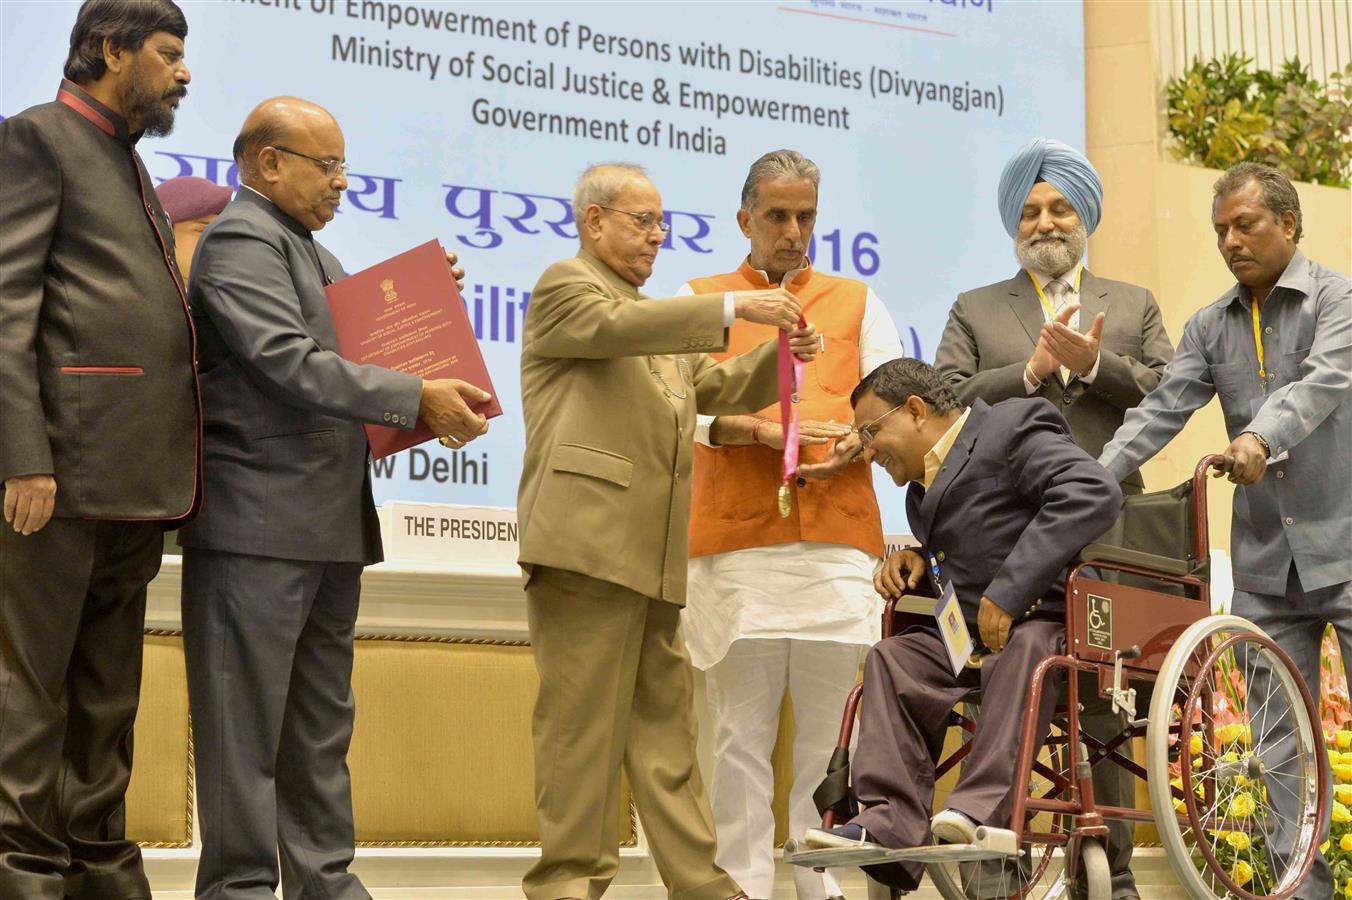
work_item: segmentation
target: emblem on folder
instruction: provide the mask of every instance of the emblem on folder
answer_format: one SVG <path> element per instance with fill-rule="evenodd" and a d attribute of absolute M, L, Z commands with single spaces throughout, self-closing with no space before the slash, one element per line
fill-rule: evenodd
<path fill-rule="evenodd" d="M 384 302 L 391 303 L 398 300 L 398 295 L 394 288 L 395 284 L 394 279 L 385 279 L 380 282 L 380 287 L 384 293 Z"/>

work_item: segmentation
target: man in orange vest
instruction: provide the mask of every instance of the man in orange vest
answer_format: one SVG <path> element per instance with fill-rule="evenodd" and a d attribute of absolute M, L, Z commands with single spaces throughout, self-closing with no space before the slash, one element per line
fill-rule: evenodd
<path fill-rule="evenodd" d="M 753 898 L 770 898 L 775 877 L 772 761 L 785 689 L 790 691 L 795 724 L 793 785 L 789 801 L 790 833 L 799 834 L 819 821 L 811 796 L 827 766 L 844 699 L 856 681 L 862 653 L 879 638 L 879 604 L 871 576 L 884 550 L 880 515 L 867 465 L 847 465 L 827 480 L 792 479 L 790 514 L 782 518 L 777 504 L 784 433 L 777 404 L 751 415 L 702 417 L 696 431 L 690 542 L 689 593 L 681 621 L 693 664 L 704 671 L 715 746 L 711 799 L 719 842 L 717 861 Z M 807 365 L 799 388 L 800 442 L 803 463 L 821 463 L 837 441 L 840 455 L 853 457 L 850 394 L 862 378 L 882 363 L 902 355 L 896 328 L 878 297 L 862 282 L 818 273 L 805 255 L 817 215 L 819 169 L 792 149 L 767 153 L 750 167 L 736 219 L 750 243 L 749 255 L 734 272 L 691 280 L 677 294 L 731 292 L 782 285 L 795 295 L 825 342 L 815 361 Z M 774 329 L 739 320 L 732 327 L 726 352 L 711 354 L 719 360 L 739 355 L 774 337 Z M 799 868 L 795 873 L 798 900 L 821 900 L 841 894 L 834 877 Z"/>

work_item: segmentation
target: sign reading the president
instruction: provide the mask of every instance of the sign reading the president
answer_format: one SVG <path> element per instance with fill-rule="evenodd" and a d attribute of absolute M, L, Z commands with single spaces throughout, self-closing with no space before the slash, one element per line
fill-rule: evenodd
<path fill-rule="evenodd" d="M 424 561 L 455 565 L 488 566 L 515 565 L 518 553 L 518 526 L 515 509 L 401 502 L 395 501 L 386 505 L 388 531 L 385 542 L 388 560 L 394 563 Z"/>

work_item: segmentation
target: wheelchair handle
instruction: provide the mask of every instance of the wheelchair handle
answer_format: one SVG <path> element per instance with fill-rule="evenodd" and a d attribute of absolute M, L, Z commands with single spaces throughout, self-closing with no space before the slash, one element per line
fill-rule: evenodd
<path fill-rule="evenodd" d="M 1222 454 L 1210 454 L 1201 458 L 1195 467 L 1192 481 L 1194 530 L 1195 541 L 1194 558 L 1201 560 L 1209 557 L 1208 535 L 1207 492 L 1208 474 L 1213 467 L 1226 472 L 1231 464 Z"/>

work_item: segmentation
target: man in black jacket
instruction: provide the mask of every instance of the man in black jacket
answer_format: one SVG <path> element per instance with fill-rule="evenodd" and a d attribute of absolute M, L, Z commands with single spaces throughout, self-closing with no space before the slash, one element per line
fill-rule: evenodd
<path fill-rule="evenodd" d="M 174 255 L 172 231 L 134 146 L 142 134 L 167 135 L 191 75 L 184 62 L 185 18 L 171 0 L 91 0 L 79 10 L 58 97 L 0 123 L 0 394 L 0 455 L 4 524 L 0 529 L 0 896 L 30 900 L 150 898 L 138 848 L 124 836 L 124 796 L 130 775 L 131 733 L 139 697 L 146 586 L 161 565 L 162 531 L 191 517 L 199 501 L 200 411 L 194 368 L 194 336 Z"/>
<path fill-rule="evenodd" d="M 1010 399 L 991 406 L 980 400 L 964 408 L 933 366 L 905 358 L 881 365 L 856 388 L 852 398 L 862 446 L 899 486 L 908 483 L 907 517 L 922 548 L 892 553 L 874 581 L 880 593 L 898 595 L 928 577 L 939 596 L 954 591 L 960 616 L 976 646 L 991 653 L 980 666 L 964 665 L 956 675 L 937 626 L 914 629 L 875 645 L 866 658 L 859 740 L 853 768 L 853 788 L 862 810 L 850 823 L 831 830 L 810 829 L 805 840 L 809 847 L 847 847 L 870 843 L 897 850 L 937 842 L 971 843 L 978 824 L 1008 829 L 1026 687 L 1039 658 L 1064 651 L 1064 568 L 1085 545 L 1109 529 L 1119 513 L 1122 494 L 1116 480 L 1072 440 L 1065 419 L 1044 398 Z M 983 707 L 968 759 L 944 809 L 931 818 L 935 763 L 950 710 L 977 686 L 983 691 Z M 908 863 L 869 867 L 870 874 L 908 891 L 918 887 L 922 866 Z M 1043 735 L 1050 719 L 1057 691 L 1047 690 L 1038 714 Z"/>
<path fill-rule="evenodd" d="M 380 531 L 373 500 L 364 422 L 411 430 L 419 419 L 457 448 L 488 430 L 486 421 L 466 406 L 489 395 L 459 379 L 421 379 L 414 375 L 342 358 L 324 287 L 343 277 L 343 266 L 313 235 L 332 221 L 346 186 L 345 137 L 330 112 L 297 97 L 264 100 L 248 117 L 234 145 L 242 183 L 235 200 L 204 231 L 194 258 L 189 295 L 201 336 L 201 373 L 206 425 L 203 513 L 182 533 L 184 641 L 194 728 L 202 851 L 197 873 L 197 897 L 208 900 L 272 898 L 280 876 L 284 895 L 353 900 L 370 896 L 349 869 L 355 843 L 346 755 L 355 717 L 350 681 L 362 568 L 383 558 Z"/>

